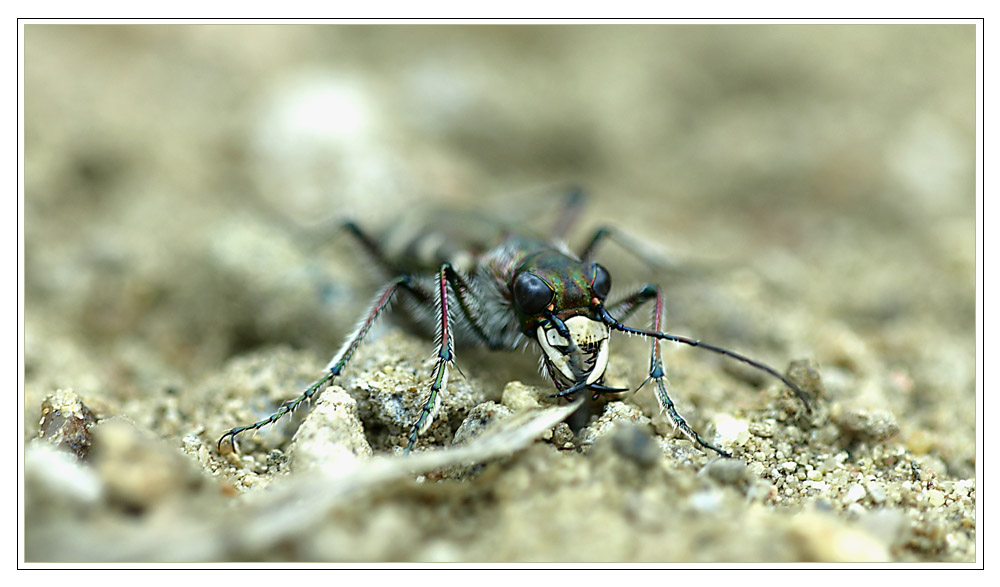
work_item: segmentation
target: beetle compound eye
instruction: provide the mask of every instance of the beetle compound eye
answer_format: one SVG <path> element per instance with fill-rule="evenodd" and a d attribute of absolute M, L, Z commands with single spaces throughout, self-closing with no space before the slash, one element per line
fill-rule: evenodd
<path fill-rule="evenodd" d="M 553 291 L 545 281 L 533 273 L 523 272 L 516 276 L 513 285 L 514 300 L 519 309 L 526 314 L 532 315 L 541 312 L 552 301 Z"/>
<path fill-rule="evenodd" d="M 602 300 L 607 296 L 610 291 L 611 283 L 611 277 L 607 270 L 599 264 L 594 263 L 590 265 L 592 270 L 591 288 L 595 296 Z"/>

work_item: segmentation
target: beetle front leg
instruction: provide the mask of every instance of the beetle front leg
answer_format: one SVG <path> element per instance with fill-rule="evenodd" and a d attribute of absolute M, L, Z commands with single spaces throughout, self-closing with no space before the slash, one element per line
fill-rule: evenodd
<path fill-rule="evenodd" d="M 448 264 L 443 264 L 438 275 L 437 300 L 438 333 L 437 346 L 437 360 L 432 373 L 433 379 L 428 396 L 419 417 L 412 427 L 405 453 L 409 453 L 415 445 L 420 434 L 424 433 L 429 428 L 440 408 L 441 402 L 441 395 L 444 391 L 447 383 L 449 364 L 454 365 L 454 346 L 450 315 L 448 292 L 449 276 L 453 274 L 453 268 Z"/>
<path fill-rule="evenodd" d="M 687 424 L 685 420 L 677 411 L 674 403 L 669 395 L 666 378 L 666 374 L 663 364 L 660 345 L 661 341 L 657 338 L 652 338 L 651 345 L 649 374 L 640 387 L 652 380 L 656 388 L 656 396 L 661 409 L 667 413 L 675 426 L 692 441 L 705 448 L 710 449 L 725 457 L 730 457 L 731 454 L 707 442 Z M 660 287 L 654 284 L 648 284 L 631 295 L 608 307 L 612 310 L 620 310 L 623 319 L 636 310 L 638 306 L 652 299 L 655 300 L 652 316 L 652 330 L 660 332 L 665 313 L 662 293 Z"/>

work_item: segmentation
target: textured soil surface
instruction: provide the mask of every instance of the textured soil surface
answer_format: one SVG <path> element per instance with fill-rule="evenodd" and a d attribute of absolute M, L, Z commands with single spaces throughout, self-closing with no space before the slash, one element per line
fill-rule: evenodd
<path fill-rule="evenodd" d="M 977 438 L 975 134 L 975 29 L 971 26 L 536 26 L 528 27 L 306 26 L 33 26 L 25 34 L 25 312 L 23 414 L 23 558 L 29 562 L 407 561 L 510 562 L 977 562 Z M 238 453 L 215 442 L 227 429 L 265 418 L 317 377 L 385 280 L 348 236 L 331 228 L 347 216 L 374 230 L 431 203 L 450 208 L 479 208 L 542 230 L 553 224 L 567 185 L 585 186 L 589 203 L 567 240 L 578 250 L 598 226 L 617 226 L 649 252 L 645 261 L 608 242 L 597 257 L 613 274 L 612 299 L 647 281 L 664 286 L 668 330 L 739 351 L 789 373 L 815 400 L 811 415 L 777 380 L 712 353 L 671 344 L 664 347 L 673 398 L 694 429 L 735 455 L 725 460 L 690 443 L 659 411 L 650 386 L 607 403 L 587 403 L 575 429 L 564 421 L 574 408 L 546 397 L 554 390 L 537 372 L 536 348 L 508 353 L 460 346 L 440 413 L 411 456 L 401 454 L 431 378 L 433 336 L 392 317 L 382 321 L 333 387 L 275 425 L 240 437 Z M 648 374 L 648 342 L 615 336 L 607 384 L 635 389 Z M 631 323 L 645 326 L 645 309 Z"/>

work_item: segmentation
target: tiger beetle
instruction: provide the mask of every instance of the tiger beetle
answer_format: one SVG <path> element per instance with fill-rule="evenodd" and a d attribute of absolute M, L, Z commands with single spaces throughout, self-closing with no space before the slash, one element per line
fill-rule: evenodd
<path fill-rule="evenodd" d="M 605 267 L 591 260 L 597 245 L 608 238 L 641 255 L 623 234 L 607 226 L 596 231 L 579 254 L 573 253 L 562 241 L 578 215 L 584 198 L 579 190 L 572 190 L 548 239 L 518 231 L 485 215 L 428 210 L 425 217 L 411 212 L 408 222 L 377 239 L 349 220 L 341 224 L 393 279 L 383 286 L 357 326 L 325 368 L 325 373 L 297 397 L 263 420 L 228 430 L 218 441 L 219 450 L 227 437 L 234 446 L 237 435 L 269 425 L 316 395 L 341 374 L 377 320 L 397 297 L 402 297 L 414 318 L 426 328 L 436 328 L 436 359 L 422 412 L 411 428 L 405 454 L 411 450 L 438 412 L 451 367 L 455 366 L 455 341 L 483 345 L 495 350 L 513 350 L 529 341 L 540 346 L 540 370 L 558 390 L 549 397 L 573 399 L 579 393 L 592 394 L 594 401 L 604 394 L 617 394 L 629 390 L 605 386 L 604 379 L 610 355 L 609 342 L 613 330 L 651 340 L 649 373 L 639 388 L 652 380 L 658 403 L 684 435 L 702 447 L 727 457 L 732 455 L 704 440 L 680 415 L 668 393 L 660 346 L 661 341 L 672 341 L 718 353 L 770 374 L 792 390 L 810 413 L 810 402 L 800 387 L 772 367 L 731 350 L 660 330 L 665 312 L 661 287 L 651 283 L 616 301 L 606 302 L 611 289 L 611 276 Z M 641 304 L 653 300 L 652 321 L 648 330 L 623 324 Z"/>

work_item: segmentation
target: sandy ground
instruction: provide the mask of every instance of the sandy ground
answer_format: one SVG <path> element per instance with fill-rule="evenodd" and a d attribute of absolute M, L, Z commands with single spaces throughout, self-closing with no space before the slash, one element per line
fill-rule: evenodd
<path fill-rule="evenodd" d="M 975 38 L 972 26 L 620 26 L 614 27 L 28 26 L 25 39 L 25 128 L 24 557 L 29 562 L 97 561 L 856 562 L 976 562 L 977 428 L 975 326 Z M 536 351 L 504 353 L 461 347 L 441 413 L 412 456 L 399 454 L 430 377 L 432 344 L 404 322 L 385 320 L 337 383 L 307 409 L 241 441 L 239 455 L 215 446 L 226 429 L 265 417 L 317 377 L 380 285 L 367 260 L 331 224 L 348 216 L 373 229 L 426 203 L 487 209 L 544 229 L 569 182 L 587 187 L 590 202 L 569 242 L 580 247 L 598 225 L 616 225 L 676 266 L 656 269 L 609 243 L 598 257 L 613 272 L 614 293 L 651 280 L 665 286 L 670 330 L 740 351 L 791 373 L 816 399 L 809 415 L 777 381 L 706 352 L 669 345 L 665 350 L 674 400 L 696 430 L 735 453 L 729 460 L 704 452 L 671 429 L 647 388 L 591 410 L 594 416 L 575 432 L 537 371 Z M 616 337 L 608 383 L 636 388 L 649 369 L 646 343 Z"/>

